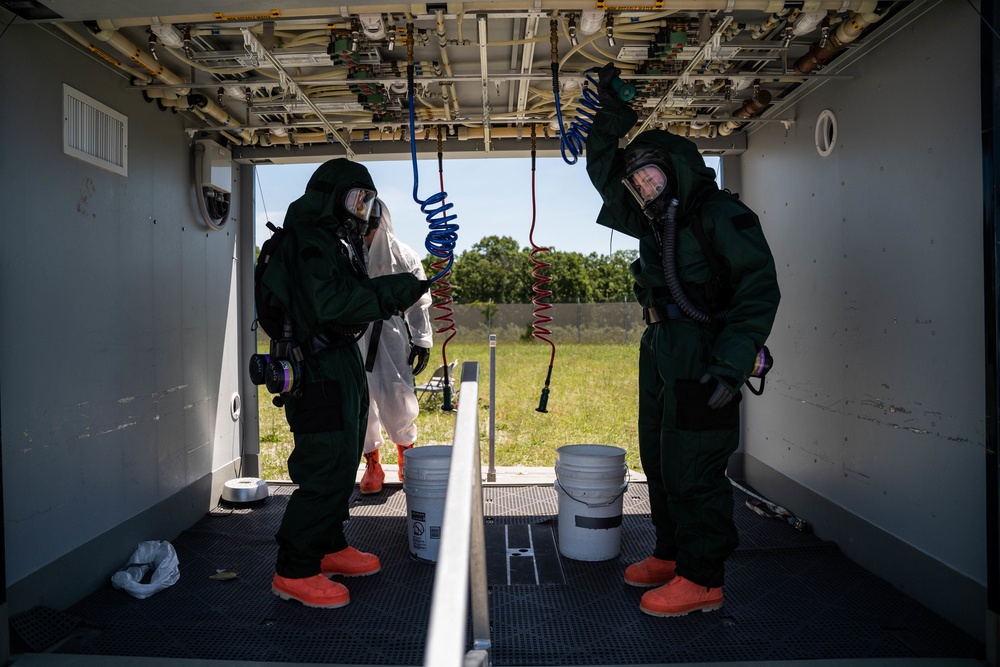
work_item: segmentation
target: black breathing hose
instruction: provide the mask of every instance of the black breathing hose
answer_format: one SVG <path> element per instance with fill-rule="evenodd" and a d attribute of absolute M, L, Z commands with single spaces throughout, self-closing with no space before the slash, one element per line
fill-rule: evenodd
<path fill-rule="evenodd" d="M 675 197 L 670 203 L 666 215 L 664 234 L 662 238 L 661 257 L 668 288 L 674 300 L 685 315 L 702 324 L 725 321 L 727 310 L 706 312 L 692 303 L 685 293 L 677 272 L 675 253 L 677 231 L 676 214 L 679 203 Z"/>

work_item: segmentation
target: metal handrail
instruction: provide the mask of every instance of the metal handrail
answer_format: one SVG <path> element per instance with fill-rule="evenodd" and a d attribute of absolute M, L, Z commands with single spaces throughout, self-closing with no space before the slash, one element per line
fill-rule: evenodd
<path fill-rule="evenodd" d="M 490 637 L 485 554 L 485 545 L 478 414 L 479 362 L 463 362 L 458 406 L 444 507 L 441 536 L 432 595 L 430 618 L 424 657 L 424 667 L 478 667 L 489 664 Z M 466 653 L 466 631 L 470 602 L 471 606 L 473 639 L 473 648 Z"/>

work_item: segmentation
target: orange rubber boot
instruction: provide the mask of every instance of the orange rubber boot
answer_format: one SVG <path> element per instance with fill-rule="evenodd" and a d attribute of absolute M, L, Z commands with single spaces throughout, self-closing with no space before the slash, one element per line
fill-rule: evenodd
<path fill-rule="evenodd" d="M 335 608 L 342 607 L 348 604 L 350 600 L 349 591 L 344 585 L 331 581 L 320 574 L 304 578 L 286 578 L 275 573 L 271 587 L 273 593 L 284 600 L 295 600 L 308 607 L 321 608 Z"/>
<path fill-rule="evenodd" d="M 361 494 L 371 494 L 378 493 L 382 490 L 385 474 L 380 464 L 379 455 L 379 450 L 363 454 L 366 464 L 366 468 L 359 484 Z"/>
<path fill-rule="evenodd" d="M 665 617 L 681 616 L 693 611 L 699 611 L 707 612 L 721 608 L 724 600 L 722 588 L 709 588 L 697 584 L 680 576 L 677 576 L 668 583 L 645 593 L 641 598 L 640 607 L 641 611 L 652 616 Z"/>
<path fill-rule="evenodd" d="M 396 444 L 398 459 L 398 477 L 400 482 L 404 481 L 404 452 L 414 446 L 413 444 L 405 445 Z"/>
<path fill-rule="evenodd" d="M 380 571 L 380 559 L 373 554 L 358 551 L 352 547 L 348 547 L 340 551 L 325 555 L 321 562 L 321 571 L 324 576 L 340 575 L 349 577 L 370 575 Z"/>
<path fill-rule="evenodd" d="M 626 567 L 624 577 L 624 582 L 630 585 L 640 587 L 649 587 L 662 585 L 672 580 L 675 576 L 675 561 L 665 560 L 650 556 L 644 560 Z"/>

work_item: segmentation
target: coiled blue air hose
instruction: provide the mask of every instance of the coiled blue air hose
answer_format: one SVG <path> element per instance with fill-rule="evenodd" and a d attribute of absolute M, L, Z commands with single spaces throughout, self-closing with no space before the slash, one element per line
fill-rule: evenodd
<path fill-rule="evenodd" d="M 447 261 L 446 267 L 431 279 L 436 282 L 449 272 L 454 260 L 454 252 L 457 242 L 459 225 L 452 222 L 457 218 L 456 214 L 445 215 L 455 205 L 451 203 L 444 203 L 448 195 L 442 190 L 422 200 L 418 197 L 419 181 L 416 152 L 414 95 L 414 69 L 410 65 L 407 69 L 409 102 L 409 128 L 413 174 L 413 188 L 412 197 L 425 215 L 429 228 L 425 243 L 426 250 L 436 257 Z"/>
<path fill-rule="evenodd" d="M 579 102 L 583 108 L 578 110 L 569 128 L 564 130 L 559 97 L 558 72 L 553 68 L 553 89 L 555 97 L 556 115 L 560 130 L 560 148 L 563 159 L 566 163 L 571 165 L 575 164 L 585 148 L 587 135 L 591 129 L 595 115 L 601 105 L 599 96 L 597 92 L 597 81 L 589 75 L 596 70 L 588 70 L 585 74 L 585 81 L 591 83 L 591 88 L 585 85 Z M 572 160 L 567 155 L 567 151 L 572 155 Z"/>

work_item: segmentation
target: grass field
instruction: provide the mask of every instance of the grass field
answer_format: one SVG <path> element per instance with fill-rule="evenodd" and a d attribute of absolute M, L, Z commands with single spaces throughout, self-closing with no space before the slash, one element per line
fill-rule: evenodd
<path fill-rule="evenodd" d="M 611 445 L 625 448 L 628 468 L 639 470 L 637 439 L 637 368 L 638 344 L 557 344 L 546 414 L 537 411 L 551 353 L 548 345 L 535 339 L 528 342 L 497 343 L 496 357 L 495 462 L 497 466 L 554 466 L 557 448 L 563 445 L 585 443 Z M 292 440 L 283 411 L 271 405 L 271 397 L 262 386 L 259 396 L 260 419 L 261 475 L 266 480 L 288 480 L 286 460 L 292 449 Z M 459 360 L 459 370 L 464 362 L 475 361 L 480 365 L 479 408 L 483 464 L 488 462 L 489 432 L 489 347 L 487 342 L 469 343 L 456 336 L 447 346 L 448 362 Z M 428 395 L 421 403 L 417 445 L 451 444 L 456 412 L 442 412 L 442 397 Z M 433 349 L 428 367 L 416 380 L 417 384 L 426 381 L 443 359 L 438 345 Z M 396 447 L 384 446 L 380 455 L 383 463 L 396 463 Z M 461 401 L 460 392 L 452 401 Z"/>

